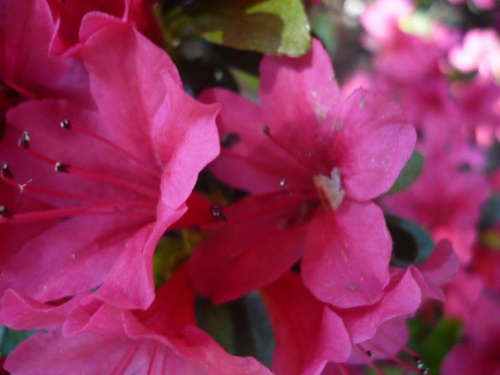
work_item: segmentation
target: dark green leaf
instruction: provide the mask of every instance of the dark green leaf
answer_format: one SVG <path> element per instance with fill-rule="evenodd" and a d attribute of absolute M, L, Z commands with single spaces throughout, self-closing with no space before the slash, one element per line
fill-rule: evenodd
<path fill-rule="evenodd" d="M 37 332 L 33 331 L 17 331 L 4 326 L 0 326 L 0 353 L 2 356 L 6 356 L 12 351 L 23 341 L 31 336 Z"/>
<path fill-rule="evenodd" d="M 397 179 L 387 194 L 391 194 L 402 190 L 410 186 L 420 175 L 423 168 L 424 162 L 424 158 L 422 154 L 418 151 L 414 151 L 410 159 L 406 163 Z"/>
<path fill-rule="evenodd" d="M 443 359 L 452 347 L 458 342 L 463 324 L 457 319 L 442 319 L 427 337 L 421 345 L 420 351 L 419 351 L 423 358 L 426 365 L 430 369 L 432 374 L 438 374 L 439 372 L 440 365 Z"/>
<path fill-rule="evenodd" d="M 245 50 L 257 51 L 268 54 L 284 54 L 290 56 L 298 56 L 307 52 L 310 44 L 310 33 L 308 21 L 301 0 L 199 0 L 182 9 L 175 17 L 168 15 L 163 17 L 166 28 L 177 38 L 181 39 L 188 35 L 193 34 L 199 35 L 211 42 Z"/>
<path fill-rule="evenodd" d="M 481 230 L 485 230 L 493 226 L 500 221 L 500 195 L 497 194 L 490 197 L 482 206 L 480 211 L 481 211 L 480 219 L 479 223 L 479 227 Z"/>
<path fill-rule="evenodd" d="M 202 298 L 197 298 L 196 303 L 196 315 L 198 325 L 208 333 L 227 351 L 231 354 L 241 356 L 253 356 L 270 368 L 272 358 L 272 354 L 274 347 L 274 340 L 268 315 L 262 300 L 257 292 L 253 292 L 239 299 L 223 305 L 213 305 L 208 299 Z"/>
<path fill-rule="evenodd" d="M 234 326 L 231 315 L 231 311 L 228 305 L 215 305 L 211 303 L 209 299 L 203 298 L 196 298 L 196 314 L 198 326 L 206 332 L 229 353 L 232 354 L 236 354 L 235 341 L 235 337 Z"/>
<path fill-rule="evenodd" d="M 386 220 L 387 226 L 391 235 L 393 243 L 391 265 L 399 267 L 406 267 L 412 264 L 421 264 L 430 254 L 434 248 L 434 242 L 427 232 L 418 225 L 410 221 L 387 215 Z"/>

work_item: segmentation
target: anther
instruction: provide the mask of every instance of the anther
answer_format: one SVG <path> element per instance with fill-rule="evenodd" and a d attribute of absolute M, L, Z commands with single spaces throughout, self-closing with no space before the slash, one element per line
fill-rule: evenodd
<path fill-rule="evenodd" d="M 416 355 L 412 357 L 414 358 L 413 359 L 417 364 L 422 363 L 422 358 L 420 356 Z"/>
<path fill-rule="evenodd" d="M 65 119 L 60 122 L 60 127 L 64 129 L 69 130 L 71 129 L 71 124 L 70 120 L 66 119 Z"/>
<path fill-rule="evenodd" d="M 373 351 L 372 350 L 368 350 L 367 349 L 366 354 L 368 357 L 372 357 L 373 355 Z"/>
<path fill-rule="evenodd" d="M 270 126 L 266 124 L 263 127 L 263 131 L 265 135 L 270 135 Z"/>
<path fill-rule="evenodd" d="M 430 369 L 428 368 L 424 368 L 426 369 L 421 369 L 419 372 L 420 374 L 425 375 L 430 375 Z"/>
<path fill-rule="evenodd" d="M 28 132 L 26 131 L 24 131 L 21 136 L 18 143 L 20 147 L 27 149 L 30 147 L 30 142 L 31 140 Z"/>
<path fill-rule="evenodd" d="M 212 216 L 213 216 L 220 219 L 224 222 L 228 220 L 227 219 L 224 215 L 223 213 L 223 209 L 222 205 L 218 204 L 219 203 L 214 203 L 210 205 L 209 210 Z"/>
<path fill-rule="evenodd" d="M 0 217 L 7 218 L 12 218 L 12 214 L 4 205 L 0 205 Z"/>
<path fill-rule="evenodd" d="M 64 173 L 68 173 L 68 167 L 67 165 L 60 162 L 56 162 L 54 166 L 54 170 L 57 172 Z"/>
<path fill-rule="evenodd" d="M 222 147 L 226 148 L 230 148 L 229 149 L 233 147 L 241 141 L 241 139 L 239 135 L 235 133 L 229 133 L 222 136 L 220 142 Z"/>
<path fill-rule="evenodd" d="M 3 162 L 1 168 L 1 173 L 4 178 L 13 179 L 13 175 L 7 163 L 5 162 Z"/>
<path fill-rule="evenodd" d="M 287 182 L 287 181 L 284 177 L 280 182 L 280 187 L 284 188 L 285 186 L 286 188 Z"/>

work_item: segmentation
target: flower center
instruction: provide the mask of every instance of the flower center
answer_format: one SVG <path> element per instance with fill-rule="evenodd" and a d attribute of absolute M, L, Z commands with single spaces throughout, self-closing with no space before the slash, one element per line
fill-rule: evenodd
<path fill-rule="evenodd" d="M 315 175 L 313 178 L 314 183 L 319 193 L 320 199 L 324 208 L 330 207 L 334 210 L 338 209 L 342 202 L 345 192 L 341 187 L 341 183 L 340 172 L 338 168 L 333 168 L 330 177 L 325 176 L 321 174 Z"/>

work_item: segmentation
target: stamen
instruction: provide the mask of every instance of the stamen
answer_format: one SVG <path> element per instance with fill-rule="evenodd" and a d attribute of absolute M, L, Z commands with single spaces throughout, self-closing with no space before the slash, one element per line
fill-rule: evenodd
<path fill-rule="evenodd" d="M 26 131 L 24 131 L 21 136 L 18 143 L 21 148 L 27 149 L 30 147 L 30 143 L 31 139 L 28 132 Z"/>
<path fill-rule="evenodd" d="M 269 125 L 265 124 L 263 127 L 263 133 L 277 146 L 283 151 L 290 156 L 299 163 L 299 165 L 309 171 L 313 166 L 309 158 L 305 160 L 303 158 L 299 158 L 300 153 L 295 151 L 291 149 L 286 145 L 281 142 L 275 137 L 271 134 L 271 130 Z"/>
<path fill-rule="evenodd" d="M 68 166 L 62 163 L 58 162 L 57 161 L 54 167 L 54 170 L 57 172 L 64 173 L 68 173 Z"/>
<path fill-rule="evenodd" d="M 217 203 L 214 203 L 210 205 L 209 210 L 212 216 L 213 216 L 220 219 L 223 222 L 227 222 L 227 218 L 223 213 L 223 206 Z"/>
<path fill-rule="evenodd" d="M 4 205 L 0 205 L 0 218 L 5 218 L 9 219 L 12 218 L 12 214 Z"/>
<path fill-rule="evenodd" d="M 228 148 L 232 148 L 236 145 L 241 141 L 241 139 L 239 135 L 235 133 L 229 133 L 224 135 L 223 135 L 220 140 L 221 147 Z"/>
<path fill-rule="evenodd" d="M 7 179 L 13 179 L 13 175 L 7 163 L 5 162 L 3 162 L 1 168 L 1 177 Z"/>
<path fill-rule="evenodd" d="M 119 201 L 111 203 L 81 206 L 77 207 L 54 209 L 42 211 L 17 214 L 13 215 L 9 212 L 10 216 L 0 215 L 4 218 L 13 223 L 23 223 L 40 221 L 82 215 L 103 215 L 126 216 L 141 216 L 150 217 L 155 215 L 156 211 L 151 205 L 151 201 Z M 117 208 L 139 208 L 143 210 L 118 211 Z"/>
<path fill-rule="evenodd" d="M 129 152 L 121 147 L 101 136 L 90 131 L 83 127 L 73 124 L 69 119 L 65 119 L 60 122 L 60 127 L 64 129 L 73 131 L 78 132 L 91 138 L 103 143 L 117 151 L 123 154 L 132 160 L 145 169 L 146 171 L 154 176 L 158 176 L 161 174 L 160 171 L 152 168 L 146 163 Z"/>
<path fill-rule="evenodd" d="M 0 178 L 6 183 L 13 187 L 18 188 L 22 191 L 24 191 L 49 195 L 73 199 L 80 201 L 85 201 L 103 203 L 107 203 L 114 202 L 106 198 L 95 197 L 88 195 L 83 195 L 65 192 L 51 189 L 43 188 L 35 186 L 25 183 L 26 184 L 21 184 L 17 182 L 13 179 L 12 173 L 8 174 L 10 171 L 8 168 L 7 163 L 2 164 L 2 173 L 0 174 Z M 4 165 L 6 166 L 8 172 L 4 173 Z"/>
<path fill-rule="evenodd" d="M 25 148 L 26 151 L 35 158 L 43 162 L 54 166 L 54 168 L 57 172 L 74 174 L 91 180 L 109 183 L 118 186 L 126 188 L 151 198 L 157 200 L 159 193 L 153 190 L 124 180 L 81 168 L 65 164 L 50 158 L 34 150 Z"/>

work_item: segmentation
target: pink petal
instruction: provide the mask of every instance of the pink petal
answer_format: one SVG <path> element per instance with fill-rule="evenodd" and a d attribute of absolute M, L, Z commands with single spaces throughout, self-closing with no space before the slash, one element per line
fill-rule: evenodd
<path fill-rule="evenodd" d="M 264 134 L 263 127 L 267 120 L 263 117 L 260 107 L 246 99 L 228 90 L 222 89 L 211 89 L 203 92 L 199 99 L 205 102 L 217 102 L 222 104 L 222 108 L 217 120 L 221 141 L 223 145 L 221 155 L 209 167 L 217 177 L 228 184 L 254 194 L 260 194 L 278 190 L 280 186 L 280 181 L 284 178 L 291 183 L 305 184 L 311 182 L 309 171 L 304 171 L 291 156 L 285 153 Z M 223 146 L 226 141 L 227 146 Z"/>
<path fill-rule="evenodd" d="M 297 131 L 303 126 L 306 133 L 292 130 L 290 133 L 294 133 L 297 139 L 302 138 L 302 142 L 313 142 L 315 138 L 307 139 L 307 136 L 314 136 L 306 130 L 309 124 L 323 120 L 338 100 L 339 94 L 330 59 L 326 51 L 318 40 L 313 39 L 311 45 L 311 52 L 299 58 L 279 57 L 265 57 L 260 65 L 261 83 L 259 91 L 259 99 L 262 104 L 265 117 L 272 121 L 271 128 L 279 132 L 282 127 L 293 127 Z"/>
<path fill-rule="evenodd" d="M 348 332 L 351 338 L 354 343 L 360 343 L 374 337 L 376 330 L 383 322 L 398 316 L 405 316 L 416 311 L 421 303 L 421 293 L 419 285 L 415 280 L 410 270 L 393 277 L 386 289 L 383 298 L 378 302 L 370 306 L 366 306 L 345 310 L 344 312 L 338 311 L 343 318 Z"/>
<path fill-rule="evenodd" d="M 153 257 L 156 245 L 161 237 L 169 226 L 184 214 L 186 208 L 172 209 L 160 205 L 158 209 L 157 218 L 155 224 L 149 224 L 133 235 L 124 245 L 124 250 L 113 265 L 106 280 L 96 293 L 96 296 L 104 301 L 124 308 L 135 309 L 145 309 L 151 304 L 154 298 L 154 284 L 152 272 Z"/>
<path fill-rule="evenodd" d="M 337 307 L 345 308 L 374 303 L 382 297 L 384 288 L 389 281 L 389 264 L 392 245 L 390 236 L 386 227 L 382 211 L 372 203 L 359 203 L 348 200 L 344 200 L 339 209 L 331 213 L 318 212 L 308 224 L 308 232 L 304 248 L 303 260 L 301 265 L 302 275 L 305 284 L 318 299 Z"/>
<path fill-rule="evenodd" d="M 206 237 L 194 251 L 190 267 L 190 274 L 197 292 L 212 298 L 214 302 L 218 303 L 234 299 L 252 290 L 257 289 L 277 279 L 299 260 L 307 227 L 300 223 L 301 201 L 292 199 L 285 194 L 275 196 L 249 197 L 223 211 L 228 220 Z"/>
<path fill-rule="evenodd" d="M 359 200 L 367 200 L 372 199 L 387 191 L 392 186 L 406 162 L 411 156 L 416 140 L 415 130 L 406 121 L 400 109 L 393 103 L 382 95 L 369 92 L 362 89 L 358 89 L 336 107 L 329 120 L 331 127 L 322 126 L 322 134 L 331 144 L 331 156 L 340 170 L 347 196 Z"/>
<path fill-rule="evenodd" d="M 109 217 L 97 217 L 85 216 L 64 221 L 31 240 L 6 264 L 0 276 L 0 291 L 12 288 L 19 292 L 43 302 L 58 299 L 87 291 L 98 286 L 106 279 L 112 265 L 125 247 L 129 239 L 137 230 L 139 224 L 137 220 L 110 219 Z"/>
<path fill-rule="evenodd" d="M 278 374 L 290 375 L 297 374 L 320 374 L 327 361 L 340 362 L 345 361 L 349 357 L 351 346 L 349 338 L 342 321 L 337 314 L 312 296 L 302 283 L 299 275 L 289 272 L 276 282 L 263 289 L 262 293 L 269 312 L 276 340 L 276 347 L 273 360 L 273 370 Z"/>
<path fill-rule="evenodd" d="M 88 89 L 88 80 L 82 64 L 75 60 L 66 60 L 48 56 L 48 50 L 54 27 L 49 7 L 45 1 L 33 0 L 24 0 L 16 1 L 2 0 L 0 4 L 0 75 L 3 81 L 18 91 L 30 97 L 65 97 L 81 103 L 89 104 Z"/>

